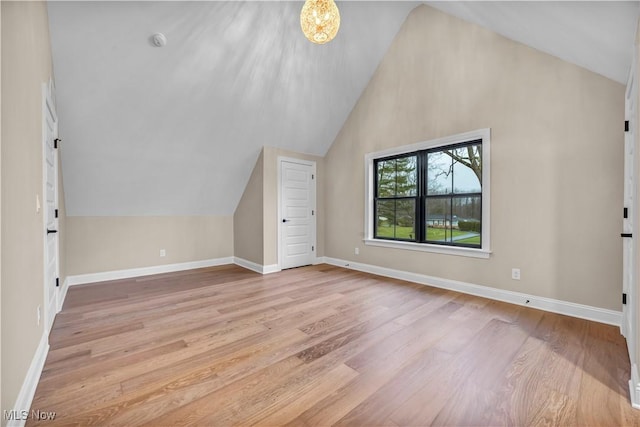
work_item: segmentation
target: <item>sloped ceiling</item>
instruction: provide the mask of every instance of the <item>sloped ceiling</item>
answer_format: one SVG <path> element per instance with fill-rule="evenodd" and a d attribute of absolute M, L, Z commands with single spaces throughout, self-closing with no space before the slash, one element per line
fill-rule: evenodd
<path fill-rule="evenodd" d="M 414 3 L 340 3 L 342 26 L 336 39 L 327 45 L 315 45 L 306 40 L 299 29 L 300 2 L 50 2 L 49 14 L 62 144 L 63 175 L 68 215 L 77 216 L 146 215 L 232 215 L 263 144 L 324 156 Z M 165 48 L 154 47 L 149 38 L 158 31 L 169 39 Z"/>
<path fill-rule="evenodd" d="M 446 13 L 491 29 L 497 33 L 595 72 L 621 83 L 626 83 L 632 58 L 636 27 L 640 9 L 640 2 L 636 1 L 503 1 L 488 2 L 480 1 L 446 1 L 444 2 L 428 2 L 428 4 Z"/>
<path fill-rule="evenodd" d="M 324 156 L 410 10 L 418 4 L 413 2 L 338 2 L 343 22 L 337 39 L 324 46 L 313 45 L 301 35 L 298 18 L 302 2 L 48 2 L 63 153 L 62 157 L 67 213 L 73 216 L 160 215 L 232 215 L 263 144 Z M 638 10 L 638 2 L 435 2 L 433 6 L 623 83 L 630 65 Z M 155 32 L 163 32 L 169 40 L 165 48 L 154 47 L 150 38 Z"/>

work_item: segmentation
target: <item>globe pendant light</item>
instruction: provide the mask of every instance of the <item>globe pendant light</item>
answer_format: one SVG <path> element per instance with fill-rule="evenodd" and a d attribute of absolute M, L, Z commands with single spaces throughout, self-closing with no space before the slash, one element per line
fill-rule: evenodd
<path fill-rule="evenodd" d="M 301 28 L 307 39 L 316 44 L 323 44 L 332 40 L 337 34 L 340 24 L 340 15 L 337 6 L 333 0 L 306 0 L 301 12 L 300 18 Z"/>

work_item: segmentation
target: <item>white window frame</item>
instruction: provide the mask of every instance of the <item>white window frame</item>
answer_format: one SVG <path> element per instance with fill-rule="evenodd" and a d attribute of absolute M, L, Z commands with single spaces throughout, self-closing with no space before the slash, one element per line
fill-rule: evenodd
<path fill-rule="evenodd" d="M 366 245 L 453 255 L 480 258 L 489 258 L 491 253 L 490 246 L 490 146 L 490 127 L 459 134 L 380 151 L 365 155 L 365 196 L 364 241 Z M 482 139 L 482 215 L 481 248 L 458 247 L 435 244 L 398 241 L 374 238 L 374 211 L 373 207 L 374 195 L 374 160 L 380 158 L 394 156 L 412 152 L 457 144 Z"/>

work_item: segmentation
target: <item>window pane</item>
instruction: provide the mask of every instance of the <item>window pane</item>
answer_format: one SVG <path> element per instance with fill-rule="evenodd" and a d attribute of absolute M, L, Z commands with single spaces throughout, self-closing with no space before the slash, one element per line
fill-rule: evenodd
<path fill-rule="evenodd" d="M 457 197 L 453 198 L 453 241 L 456 243 L 481 246 L 481 196 L 471 196 L 469 197 Z"/>
<path fill-rule="evenodd" d="M 381 161 L 377 163 L 377 185 L 378 183 L 377 193 L 378 197 L 393 197 L 395 194 L 395 174 L 396 176 L 395 169 L 396 167 L 395 160 L 390 160 L 386 161 Z"/>
<path fill-rule="evenodd" d="M 415 199 L 408 199 L 404 200 L 396 200 L 396 209 L 395 216 L 396 220 L 395 235 L 396 238 L 401 239 L 415 240 Z"/>
<path fill-rule="evenodd" d="M 395 229 L 394 225 L 395 221 L 395 200 L 378 200 L 376 210 L 376 231 L 375 235 L 378 237 L 394 238 L 395 233 Z"/>
<path fill-rule="evenodd" d="M 451 199 L 448 197 L 444 198 L 428 198 L 426 201 L 426 241 L 447 242 L 451 242 L 452 235 L 451 218 Z"/>
<path fill-rule="evenodd" d="M 396 159 L 396 169 L 397 173 L 396 178 L 396 196 L 415 196 L 417 193 L 417 156 L 411 156 Z"/>
<path fill-rule="evenodd" d="M 377 197 L 382 198 L 400 196 L 398 197 L 413 196 L 417 195 L 417 155 L 377 162 L 377 178 L 378 180 Z"/>
<path fill-rule="evenodd" d="M 454 193 L 466 193 L 481 192 L 482 163 L 481 152 L 481 145 L 477 144 L 455 149 L 451 151 L 453 158 L 453 173 Z"/>
<path fill-rule="evenodd" d="M 377 204 L 376 219 L 376 236 L 379 237 L 412 240 L 416 240 L 415 229 L 415 199 L 408 199 L 406 200 L 378 200 Z"/>
<path fill-rule="evenodd" d="M 452 157 L 443 151 L 438 152 L 429 153 L 427 163 L 427 194 L 431 195 L 436 194 L 450 194 L 452 190 L 452 182 L 453 178 L 452 167 Z"/>

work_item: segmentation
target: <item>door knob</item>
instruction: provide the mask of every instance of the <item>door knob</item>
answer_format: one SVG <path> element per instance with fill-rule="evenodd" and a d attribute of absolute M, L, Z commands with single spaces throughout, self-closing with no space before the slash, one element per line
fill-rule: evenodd
<path fill-rule="evenodd" d="M 287 219 L 282 219 L 282 222 L 285 223 L 291 221 Z"/>
<path fill-rule="evenodd" d="M 59 231 L 55 230 L 47 229 L 47 234 L 53 233 L 57 233 Z"/>

